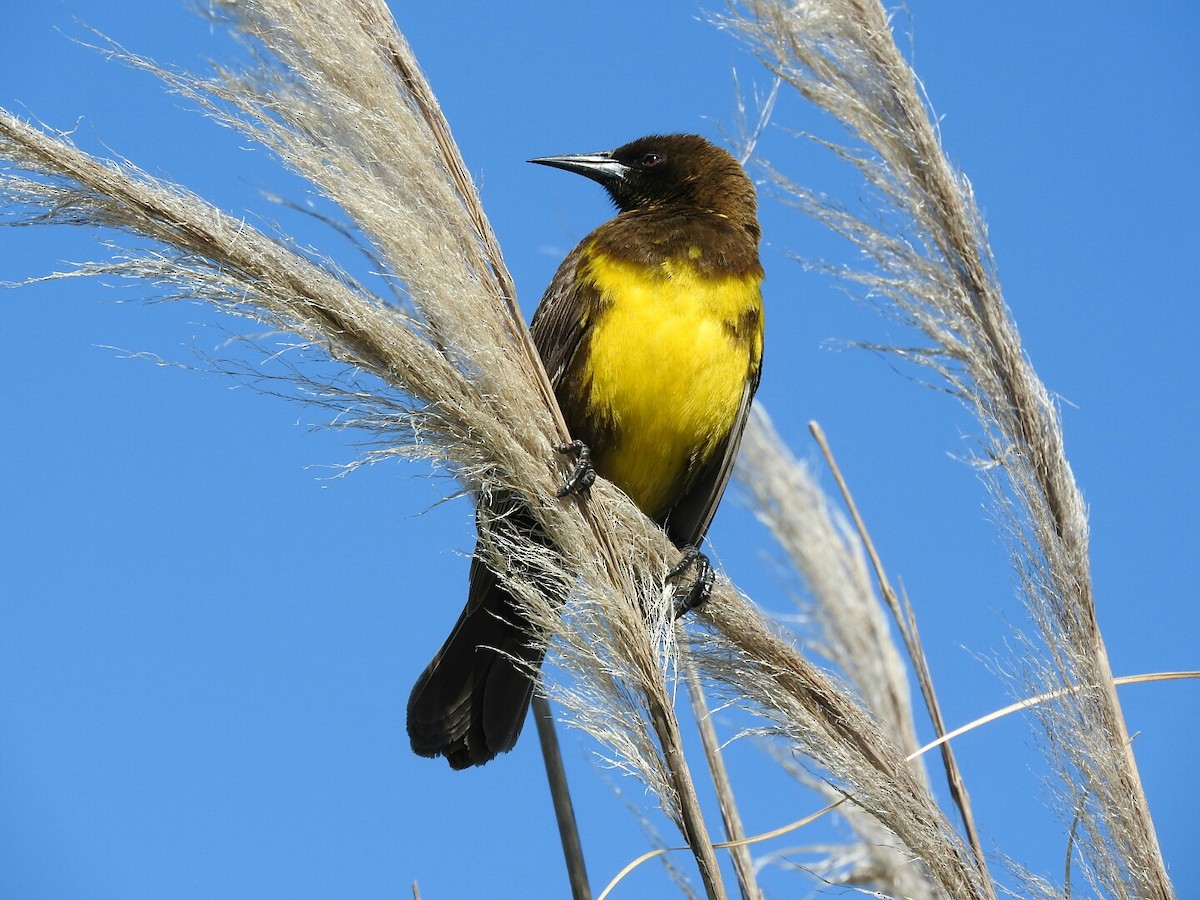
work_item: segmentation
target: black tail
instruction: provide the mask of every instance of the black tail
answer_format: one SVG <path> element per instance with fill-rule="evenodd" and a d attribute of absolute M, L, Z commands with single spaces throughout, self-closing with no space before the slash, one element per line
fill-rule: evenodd
<path fill-rule="evenodd" d="M 545 643 L 532 635 L 528 621 L 518 610 L 512 597 L 498 585 L 495 577 L 478 559 L 471 561 L 469 601 L 449 637 L 418 680 L 410 696 L 407 713 L 407 727 L 413 752 L 426 757 L 445 756 L 452 768 L 461 769 L 484 764 L 516 744 L 530 703 L 536 675 L 545 654 Z"/>

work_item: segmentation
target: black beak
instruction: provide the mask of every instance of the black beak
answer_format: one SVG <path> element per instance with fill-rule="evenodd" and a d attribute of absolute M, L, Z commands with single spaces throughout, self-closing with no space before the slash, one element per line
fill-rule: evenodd
<path fill-rule="evenodd" d="M 601 184 L 606 185 L 625 180 L 630 170 L 629 166 L 619 162 L 613 158 L 611 152 L 554 156 L 532 159 L 527 162 L 553 167 L 580 174 Z"/>

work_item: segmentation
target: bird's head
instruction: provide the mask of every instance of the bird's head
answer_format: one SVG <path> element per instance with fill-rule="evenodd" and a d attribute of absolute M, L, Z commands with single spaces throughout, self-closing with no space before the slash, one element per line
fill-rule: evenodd
<path fill-rule="evenodd" d="M 583 175 L 601 184 L 621 212 L 675 206 L 704 210 L 736 220 L 757 234 L 755 191 L 743 168 L 731 154 L 697 134 L 648 135 L 610 151 L 538 158 L 530 161 Z"/>

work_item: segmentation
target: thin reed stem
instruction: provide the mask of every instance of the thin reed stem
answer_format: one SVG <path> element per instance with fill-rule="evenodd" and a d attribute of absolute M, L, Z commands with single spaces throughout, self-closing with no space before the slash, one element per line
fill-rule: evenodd
<path fill-rule="evenodd" d="M 686 677 L 692 709 L 714 784 L 725 830 L 726 840 L 723 844 L 729 846 L 742 900 L 762 900 L 763 895 L 756 878 L 754 866 L 748 847 L 744 842 L 746 837 L 737 803 L 724 761 L 702 685 L 691 659 L 685 657 Z"/>
<path fill-rule="evenodd" d="M 587 875 L 585 861 L 577 823 L 550 703 L 540 692 L 535 691 L 532 706 L 544 763 L 558 827 L 573 900 L 591 900 L 591 890 Z"/>
<path fill-rule="evenodd" d="M 890 611 L 902 636 L 936 734 L 940 737 L 946 732 L 932 678 L 916 628 L 915 613 L 906 601 L 902 610 L 899 598 L 889 582 L 881 560 L 822 428 L 816 421 L 809 421 L 809 428 L 829 467 L 865 548 L 876 576 L 879 589 Z M 963 825 L 985 884 L 990 887 L 991 883 L 984 854 L 975 823 L 969 796 L 955 757 L 949 743 L 943 743 L 940 749 L 948 783 L 954 802 L 959 810 Z"/>

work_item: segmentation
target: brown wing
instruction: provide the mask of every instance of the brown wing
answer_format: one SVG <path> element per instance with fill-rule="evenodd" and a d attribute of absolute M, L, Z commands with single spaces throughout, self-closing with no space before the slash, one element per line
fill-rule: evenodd
<path fill-rule="evenodd" d="M 691 545 L 698 546 L 703 539 L 712 520 L 732 472 L 752 402 L 761 374 L 761 358 L 747 379 L 731 430 L 721 446 L 716 449 L 706 464 L 702 465 L 690 481 L 690 485 L 667 515 L 663 527 L 677 546 Z"/>
<path fill-rule="evenodd" d="M 544 294 L 531 323 L 531 333 L 552 385 L 557 393 L 576 355 L 590 333 L 592 313 L 599 299 L 594 286 L 577 284 L 577 270 L 582 244 L 566 257 Z"/>
<path fill-rule="evenodd" d="M 571 438 L 582 441 L 596 452 L 601 451 L 611 439 L 610 423 L 594 415 L 586 416 L 590 387 L 586 367 L 582 365 L 602 301 L 595 284 L 578 280 L 578 264 L 582 249 L 591 241 L 590 237 L 585 239 L 563 262 L 543 297 L 531 324 L 532 336 L 554 391 Z"/>

